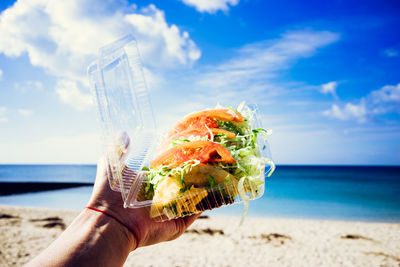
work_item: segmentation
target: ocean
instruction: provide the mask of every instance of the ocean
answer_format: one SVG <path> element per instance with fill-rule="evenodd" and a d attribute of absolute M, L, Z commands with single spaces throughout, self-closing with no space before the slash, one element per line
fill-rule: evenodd
<path fill-rule="evenodd" d="M 400 222 L 400 167 L 352 166 L 278 166 L 275 172 L 271 177 L 266 179 L 266 187 L 264 195 L 260 198 L 250 202 L 248 216 L 257 217 L 300 218 L 381 222 Z M 80 183 L 89 184 L 94 182 L 96 170 L 96 165 L 0 165 L 0 185 L 4 188 L 5 182 L 17 182 L 25 186 L 30 185 L 25 182 L 70 183 Z M 91 191 L 91 186 L 83 186 L 74 188 L 7 195 L 0 196 L 0 205 L 14 205 L 78 210 L 84 207 L 89 199 Z M 241 216 L 243 205 L 239 204 L 214 210 L 206 214 Z"/>

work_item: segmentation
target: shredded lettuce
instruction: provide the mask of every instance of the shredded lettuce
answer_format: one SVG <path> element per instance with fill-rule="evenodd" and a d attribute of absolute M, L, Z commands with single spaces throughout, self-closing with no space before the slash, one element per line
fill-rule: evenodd
<path fill-rule="evenodd" d="M 254 116 L 254 112 L 243 103 L 238 107 L 237 112 L 240 112 L 245 119 L 243 123 L 223 122 L 218 121 L 219 127 L 235 133 L 236 137 L 232 139 L 229 139 L 224 136 L 220 136 L 214 141 L 219 143 L 228 149 L 237 163 L 234 168 L 226 164 L 222 163 L 218 164 L 222 167 L 228 170 L 239 180 L 238 185 L 238 191 L 241 199 L 244 203 L 244 208 L 240 224 L 242 224 L 248 209 L 250 199 L 254 198 L 259 195 L 261 186 L 264 184 L 265 166 L 269 164 L 268 178 L 276 168 L 271 159 L 263 157 L 260 151 L 266 149 L 265 144 L 261 149 L 258 144 L 258 138 L 266 138 L 270 133 L 269 131 L 261 128 L 255 129 L 251 129 L 255 119 Z"/>
<path fill-rule="evenodd" d="M 259 147 L 259 138 L 266 138 L 271 132 L 262 128 L 253 129 L 255 118 L 255 111 L 251 109 L 242 102 L 237 109 L 229 108 L 239 113 L 245 118 L 245 122 L 227 122 L 217 120 L 219 128 L 235 133 L 236 137 L 230 139 L 224 134 L 213 135 L 209 128 L 212 137 L 204 136 L 192 136 L 176 139 L 171 142 L 170 147 L 186 142 L 201 140 L 210 140 L 223 146 L 229 150 L 236 163 L 230 164 L 220 162 L 215 164 L 227 171 L 237 179 L 238 183 L 237 187 L 240 198 L 244 203 L 244 208 L 240 225 L 242 224 L 244 217 L 247 212 L 249 204 L 249 200 L 258 196 L 264 183 L 265 174 L 269 177 L 275 169 L 275 165 L 270 158 L 263 157 L 261 153 L 266 147 Z M 191 160 L 176 168 L 165 166 L 149 170 L 149 182 L 146 188 L 146 194 L 150 196 L 152 191 L 156 190 L 159 183 L 167 176 L 174 176 L 180 179 L 183 186 L 183 192 L 187 190 L 184 180 L 185 174 L 189 172 L 192 167 L 200 163 L 199 161 Z M 210 175 L 209 188 L 215 187 L 214 177 Z M 268 171 L 264 168 L 269 165 Z"/>
<path fill-rule="evenodd" d="M 183 143 L 188 142 L 204 140 L 209 140 L 207 136 L 202 136 L 190 135 L 192 136 L 184 137 L 180 137 L 176 139 L 172 140 L 168 148 L 168 149 Z"/>
<path fill-rule="evenodd" d="M 148 172 L 147 182 L 145 189 L 145 195 L 147 199 L 151 199 L 153 196 L 155 190 L 162 180 L 169 176 L 175 177 L 179 178 L 183 187 L 181 190 L 182 193 L 188 190 L 188 188 L 185 183 L 184 178 L 185 174 L 189 172 L 191 168 L 199 164 L 201 162 L 197 160 L 192 160 L 185 162 L 182 166 L 173 168 L 169 166 L 161 166 L 157 168 L 150 168 Z"/>
<path fill-rule="evenodd" d="M 217 186 L 214 178 L 212 175 L 209 175 L 209 183 L 211 188 L 213 188 Z"/>

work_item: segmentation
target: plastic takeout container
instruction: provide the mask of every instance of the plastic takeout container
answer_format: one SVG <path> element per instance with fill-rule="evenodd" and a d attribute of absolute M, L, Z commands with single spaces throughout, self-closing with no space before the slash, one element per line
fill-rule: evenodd
<path fill-rule="evenodd" d="M 100 49 L 98 59 L 89 66 L 88 75 L 91 87 L 98 106 L 98 112 L 102 129 L 104 150 L 109 164 L 109 184 L 113 190 L 121 192 L 125 208 L 137 208 L 148 207 L 150 217 L 160 220 L 172 219 L 226 205 L 258 198 L 264 194 L 264 179 L 266 174 L 270 175 L 274 169 L 272 161 L 265 163 L 257 179 L 262 182 L 255 186 L 249 182 L 246 186 L 242 181 L 230 181 L 212 186 L 208 185 L 200 186 L 198 190 L 188 190 L 184 192 L 179 192 L 173 200 L 165 202 L 166 199 L 146 196 L 146 190 L 150 184 L 150 173 L 148 168 L 151 162 L 157 155 L 157 150 L 161 143 L 161 136 L 157 130 L 144 76 L 136 40 L 129 35 Z M 257 142 L 260 149 L 260 156 L 270 158 L 268 146 L 264 138 L 258 138 Z M 251 107 L 254 120 L 253 128 L 261 128 L 256 111 Z M 172 194 L 169 189 L 164 194 Z"/>

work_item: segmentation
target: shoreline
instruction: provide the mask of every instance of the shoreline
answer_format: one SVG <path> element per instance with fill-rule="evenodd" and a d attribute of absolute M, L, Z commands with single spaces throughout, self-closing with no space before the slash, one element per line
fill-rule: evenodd
<path fill-rule="evenodd" d="M 222 266 L 332 266 L 398 266 L 400 262 L 400 223 L 357 222 L 299 219 L 247 217 L 242 227 L 238 227 L 240 217 L 209 215 L 208 218 L 199 219 L 189 228 L 185 234 L 176 240 L 138 249 L 129 256 L 125 266 L 197 266 L 201 265 Z M 34 208 L 0 205 L 0 266 L 20 266 L 27 262 L 50 244 L 73 220 L 79 211 L 53 209 L 47 208 Z"/>
<path fill-rule="evenodd" d="M 87 183 L 65 182 L 10 182 L 0 182 L 0 196 L 4 196 L 17 195 L 26 193 L 30 193 L 43 192 L 57 190 L 65 189 L 74 188 L 85 186 L 93 186 L 93 183 Z"/>

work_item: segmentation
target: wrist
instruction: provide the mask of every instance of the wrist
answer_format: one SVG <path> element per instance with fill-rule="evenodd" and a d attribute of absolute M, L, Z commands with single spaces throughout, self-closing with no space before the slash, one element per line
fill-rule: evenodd
<path fill-rule="evenodd" d="M 98 212 L 88 209 L 84 209 L 65 231 L 61 235 L 57 240 L 52 243 L 49 247 L 30 262 L 27 266 L 122 266 L 129 254 L 136 245 L 136 241 L 130 232 L 112 218 Z"/>
<path fill-rule="evenodd" d="M 95 210 L 93 212 L 103 213 L 104 216 L 108 216 L 126 228 L 130 233 L 134 241 L 134 245 L 132 251 L 138 247 L 142 245 L 143 238 L 145 234 L 146 225 L 140 220 L 137 219 L 140 218 L 140 214 L 138 214 L 139 209 L 132 209 L 124 208 L 121 196 L 118 192 L 113 191 L 108 193 L 109 198 L 105 201 L 98 197 L 92 197 L 88 203 L 86 209 L 90 208 Z"/>
<path fill-rule="evenodd" d="M 94 228 L 104 237 L 114 245 L 116 244 L 120 247 L 120 251 L 128 251 L 128 253 L 136 249 L 138 244 L 138 241 L 135 235 L 131 229 L 119 219 L 114 215 L 111 212 L 91 207 L 86 207 L 83 212 L 89 216 L 94 217 L 93 224 Z"/>

